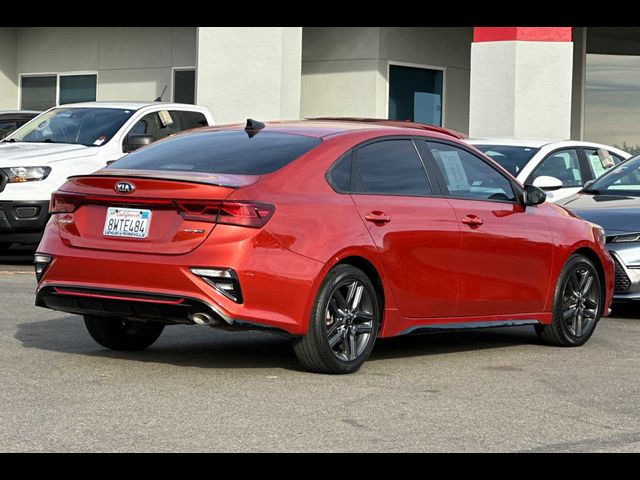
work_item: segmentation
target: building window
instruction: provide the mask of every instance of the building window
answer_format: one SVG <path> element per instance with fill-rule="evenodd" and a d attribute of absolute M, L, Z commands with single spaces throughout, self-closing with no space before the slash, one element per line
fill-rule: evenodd
<path fill-rule="evenodd" d="M 97 79 L 97 75 L 66 75 L 59 77 L 60 92 L 59 95 L 59 105 L 84 102 L 92 102 L 96 100 Z"/>
<path fill-rule="evenodd" d="M 174 70 L 174 103 L 195 104 L 195 70 Z"/>
<path fill-rule="evenodd" d="M 389 118 L 393 120 L 411 121 L 438 126 L 442 125 L 443 79 L 443 71 L 439 70 L 393 65 L 389 65 Z"/>
<path fill-rule="evenodd" d="M 57 76 L 34 76 L 32 77 L 22 77 L 21 90 L 21 110 L 33 110 L 37 111 L 46 110 L 56 105 Z"/>
<path fill-rule="evenodd" d="M 58 105 L 92 101 L 96 101 L 97 79 L 97 74 L 89 74 L 85 75 L 57 75 L 21 76 L 21 110 L 46 110 Z"/>

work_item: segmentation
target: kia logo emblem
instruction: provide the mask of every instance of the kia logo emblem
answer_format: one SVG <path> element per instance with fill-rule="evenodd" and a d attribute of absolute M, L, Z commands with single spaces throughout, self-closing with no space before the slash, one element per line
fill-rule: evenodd
<path fill-rule="evenodd" d="M 117 182 L 114 188 L 116 192 L 124 194 L 128 194 L 133 192 L 135 190 L 135 186 L 131 183 L 127 182 Z"/>

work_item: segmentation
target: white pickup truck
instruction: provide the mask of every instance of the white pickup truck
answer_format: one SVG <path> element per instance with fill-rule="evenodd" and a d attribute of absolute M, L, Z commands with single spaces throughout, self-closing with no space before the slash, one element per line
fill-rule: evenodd
<path fill-rule="evenodd" d="M 66 105 L 53 108 L 36 117 L 0 142 L 0 254 L 14 243 L 29 244 L 38 244 L 48 219 L 48 206 L 51 193 L 58 189 L 69 176 L 87 174 L 96 171 L 136 149 L 175 133 L 214 124 L 213 115 L 205 108 L 191 105 L 167 103 L 114 103 L 93 102 Z"/>

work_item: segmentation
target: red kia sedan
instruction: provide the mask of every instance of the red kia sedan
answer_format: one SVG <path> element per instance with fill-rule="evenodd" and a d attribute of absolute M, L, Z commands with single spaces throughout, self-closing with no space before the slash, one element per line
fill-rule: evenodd
<path fill-rule="evenodd" d="M 114 350 L 141 350 L 151 346 L 168 324 L 197 324 L 229 329 L 259 329 L 289 335 L 303 367 L 316 372 L 345 373 L 356 371 L 372 352 L 376 338 L 459 329 L 532 325 L 545 341 L 556 346 L 581 346 L 590 338 L 600 318 L 608 314 L 613 288 L 613 262 L 606 250 L 603 230 L 546 201 L 542 190 L 522 185 L 494 162 L 446 131 L 417 124 L 334 119 L 231 126 L 194 130 L 167 139 L 130 154 L 96 174 L 73 177 L 51 198 L 51 218 L 35 259 L 38 282 L 36 305 L 83 316 L 89 333 L 99 344 Z"/>

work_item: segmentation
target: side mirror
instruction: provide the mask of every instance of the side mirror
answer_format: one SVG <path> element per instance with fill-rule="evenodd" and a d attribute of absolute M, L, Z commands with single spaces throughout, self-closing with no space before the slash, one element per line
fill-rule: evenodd
<path fill-rule="evenodd" d="M 535 186 L 531 185 L 525 185 L 523 195 L 524 197 L 523 202 L 525 206 L 533 206 L 541 204 L 545 202 L 547 198 L 547 194 L 541 189 Z"/>
<path fill-rule="evenodd" d="M 596 181 L 597 180 L 590 180 L 586 182 L 583 187 L 583 191 L 589 191 L 590 189 Z"/>
<path fill-rule="evenodd" d="M 129 135 L 125 140 L 123 146 L 123 150 L 125 153 L 129 153 L 143 147 L 148 145 L 156 141 L 156 138 L 152 135 L 144 135 L 140 134 L 138 135 Z"/>
<path fill-rule="evenodd" d="M 546 191 L 554 191 L 563 188 L 563 182 L 557 178 L 549 176 L 539 176 L 534 181 L 532 185 Z"/>

